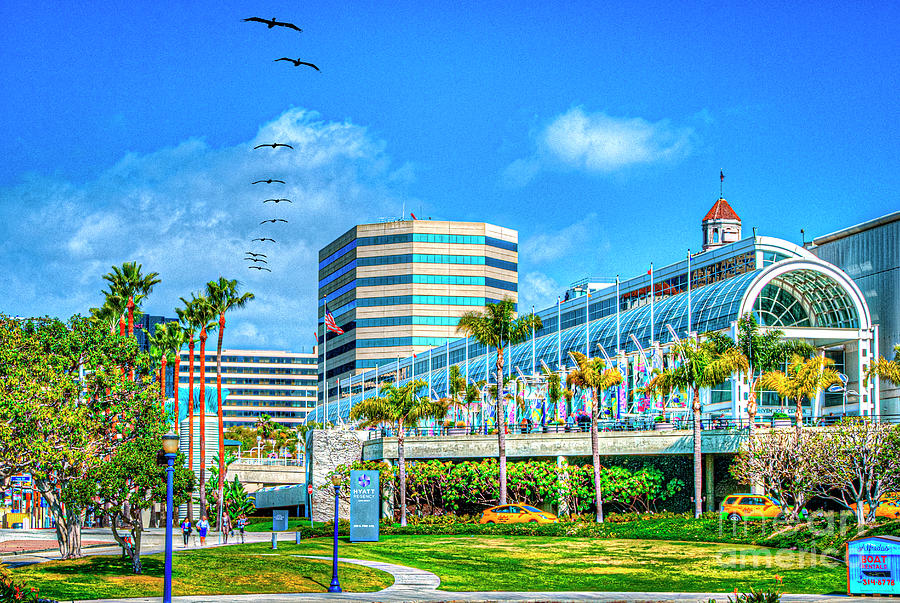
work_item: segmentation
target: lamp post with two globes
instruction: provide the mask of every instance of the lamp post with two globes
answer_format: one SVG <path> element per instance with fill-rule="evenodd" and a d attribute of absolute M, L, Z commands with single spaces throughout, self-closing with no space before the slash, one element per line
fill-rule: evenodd
<path fill-rule="evenodd" d="M 328 592 L 338 593 L 342 592 L 338 579 L 338 536 L 339 514 L 339 503 L 340 481 L 340 476 L 336 473 L 331 476 L 331 480 L 334 488 L 335 502 L 334 525 L 333 565 L 333 573 L 331 583 L 328 589 Z"/>
<path fill-rule="evenodd" d="M 166 463 L 166 535 L 165 558 L 163 603 L 172 603 L 172 561 L 173 549 L 172 545 L 173 531 L 173 488 L 174 462 L 178 451 L 179 439 L 177 434 L 168 433 L 163 436 L 163 450 Z"/>

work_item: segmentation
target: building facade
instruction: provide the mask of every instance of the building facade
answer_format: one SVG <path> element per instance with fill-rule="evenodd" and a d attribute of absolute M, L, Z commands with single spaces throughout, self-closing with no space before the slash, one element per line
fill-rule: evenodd
<path fill-rule="evenodd" d="M 339 384 L 348 377 L 421 353 L 456 337 L 457 320 L 465 313 L 506 298 L 518 301 L 518 232 L 486 223 L 421 220 L 401 220 L 355 226 L 319 251 L 318 298 L 319 384 L 327 376 L 330 399 L 337 399 Z M 326 305 L 343 335 L 326 330 L 323 323 Z"/>
<path fill-rule="evenodd" d="M 173 322 L 179 322 L 174 318 L 167 318 L 162 316 L 142 314 L 135 319 L 134 332 L 139 349 L 144 352 L 149 352 L 150 347 L 147 333 L 154 335 L 157 325 Z M 174 393 L 175 382 L 174 373 L 174 366 L 167 364 L 166 371 L 166 382 L 165 386 L 166 398 L 174 398 Z"/>
<path fill-rule="evenodd" d="M 754 236 L 722 244 L 722 230 L 718 243 L 704 251 L 611 285 L 600 284 L 588 295 L 574 296 L 537 312 L 544 325 L 530 340 L 505 350 L 505 369 L 516 384 L 515 394 L 532 407 L 534 420 L 548 417 L 544 371 L 565 372 L 575 365 L 568 352 L 578 351 L 592 357 L 601 354 L 623 371 L 627 381 L 614 392 L 605 392 L 601 402 L 606 412 L 615 417 L 670 413 L 688 415 L 691 407 L 684 395 L 675 392 L 665 400 L 645 398 L 641 389 L 653 370 L 678 362 L 670 349 L 677 339 L 716 330 L 736 337 L 738 318 L 751 312 L 764 328 L 779 328 L 787 338 L 806 340 L 835 361 L 837 368 L 848 376 L 847 390 L 859 394 L 852 398 L 842 394 L 824 394 L 807 404 L 806 417 L 846 414 L 880 415 L 878 384 L 863 380 L 875 349 L 875 329 L 866 300 L 856 283 L 843 271 L 800 246 L 774 237 Z M 447 367 L 456 364 L 469 382 L 492 383 L 496 353 L 465 337 L 344 379 L 340 387 L 353 395 L 315 409 L 316 420 L 346 418 L 353 403 L 375 394 L 378 382 L 425 378 L 433 395 L 447 396 Z M 745 418 L 750 385 L 740 376 L 700 393 L 705 418 Z M 588 392 L 577 392 L 573 402 L 549 409 L 552 417 L 589 411 L 591 401 Z M 778 411 L 794 412 L 772 392 L 759 396 L 759 417 L 764 418 Z M 522 404 L 510 396 L 508 421 L 521 411 Z M 491 405 L 483 404 L 481 416 L 486 425 L 493 419 Z M 726 218 L 740 231 L 736 213 Z"/>
<path fill-rule="evenodd" d="M 814 239 L 810 251 L 818 257 L 840 268 L 850 276 L 863 292 L 878 330 L 876 354 L 889 359 L 893 358 L 893 348 L 900 343 L 900 260 L 900 211 Z M 900 415 L 900 388 L 884 380 L 881 384 L 881 404 L 883 414 Z"/>
<path fill-rule="evenodd" d="M 296 352 L 269 350 L 248 350 L 222 349 L 222 385 L 227 394 L 223 401 L 224 427 L 243 426 L 253 426 L 260 415 L 269 415 L 273 421 L 289 427 L 299 425 L 316 403 L 316 352 L 314 348 L 310 351 Z M 216 396 L 216 354 L 214 349 L 206 351 L 205 384 L 208 413 L 211 407 L 214 412 Z M 183 349 L 179 370 L 180 400 L 187 400 L 190 373 L 189 352 Z M 199 352 L 195 349 L 194 370 L 195 400 L 199 400 L 200 364 Z M 195 410 L 199 410 L 199 403 L 195 403 Z M 180 418 L 187 412 L 182 410 Z"/>

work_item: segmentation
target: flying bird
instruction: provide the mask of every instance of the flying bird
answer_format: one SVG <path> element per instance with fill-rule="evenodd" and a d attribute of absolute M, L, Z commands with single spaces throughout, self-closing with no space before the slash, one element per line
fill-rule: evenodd
<path fill-rule="evenodd" d="M 270 220 L 265 220 L 259 223 L 262 224 L 269 223 L 282 222 L 287 223 L 288 221 L 284 219 L 268 219 Z"/>
<path fill-rule="evenodd" d="M 281 22 L 277 21 L 274 17 L 270 20 L 265 19 L 257 17 L 252 17 L 243 19 L 244 22 L 258 22 L 266 24 L 268 27 L 270 29 L 276 26 L 280 26 L 292 29 L 302 33 L 302 29 L 291 23 L 287 22 Z"/>
<path fill-rule="evenodd" d="M 269 147 L 273 148 L 280 147 L 286 147 L 292 149 L 294 148 L 291 145 L 283 143 L 266 143 L 255 146 L 254 149 L 258 149 L 262 147 Z"/>
<path fill-rule="evenodd" d="M 252 265 L 247 267 L 250 269 L 265 270 L 271 272 L 271 269 L 265 267 Z"/>
<path fill-rule="evenodd" d="M 246 251 L 245 254 L 255 257 L 268 257 L 264 254 L 260 253 L 256 253 L 248 251 Z"/>
<path fill-rule="evenodd" d="M 277 199 L 267 199 L 263 201 L 264 202 L 262 203 L 273 202 L 277 204 L 281 202 L 286 202 L 291 203 L 293 202 L 289 199 L 284 198 L 281 198 Z"/>
<path fill-rule="evenodd" d="M 259 258 L 255 258 L 245 257 L 244 260 L 248 260 L 254 262 L 259 262 L 266 263 L 267 265 L 267 260 Z"/>
<path fill-rule="evenodd" d="M 252 242 L 258 241 L 262 242 L 269 241 L 274 243 L 277 241 L 271 238 L 264 237 L 262 238 L 256 238 L 251 241 Z"/>
<path fill-rule="evenodd" d="M 299 66 L 303 65 L 311 67 L 317 71 L 321 70 L 314 64 L 307 62 L 303 61 L 299 58 L 295 60 L 287 57 L 281 57 L 283 58 L 276 59 L 272 62 L 283 61 L 287 61 L 292 62 L 294 66 Z"/>
<path fill-rule="evenodd" d="M 253 182 L 252 183 L 252 184 L 263 183 L 271 184 L 272 183 L 280 183 L 284 184 L 286 182 L 282 180 L 272 179 L 268 179 L 266 180 L 260 180 Z"/>

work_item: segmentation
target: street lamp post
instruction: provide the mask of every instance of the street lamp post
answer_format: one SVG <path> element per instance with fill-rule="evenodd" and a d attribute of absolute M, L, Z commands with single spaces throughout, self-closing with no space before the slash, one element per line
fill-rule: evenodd
<path fill-rule="evenodd" d="M 166 462 L 166 536 L 164 582 L 163 603 L 172 603 L 172 561 L 173 549 L 172 545 L 173 531 L 173 485 L 174 463 L 179 443 L 178 435 L 170 433 L 163 435 L 163 449 Z"/>
<path fill-rule="evenodd" d="M 332 474 L 331 479 L 334 488 L 335 498 L 334 529 L 333 560 L 333 571 L 331 583 L 327 592 L 340 593 L 342 591 L 338 578 L 338 538 L 339 506 L 340 478 L 338 474 Z"/>

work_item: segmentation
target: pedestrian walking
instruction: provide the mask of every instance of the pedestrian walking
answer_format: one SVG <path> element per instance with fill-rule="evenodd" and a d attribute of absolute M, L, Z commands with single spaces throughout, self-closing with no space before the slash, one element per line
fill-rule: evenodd
<path fill-rule="evenodd" d="M 239 530 L 241 539 L 241 543 L 244 544 L 244 540 L 245 528 L 247 524 L 247 520 L 246 515 L 243 514 L 238 517 L 237 522 L 237 526 Z"/>
<path fill-rule="evenodd" d="M 230 517 L 227 511 L 223 511 L 222 529 L 224 542 L 227 545 L 229 536 L 232 534 L 232 522 Z"/>
<path fill-rule="evenodd" d="M 183 536 L 184 546 L 187 547 L 189 543 L 189 539 L 193 529 L 192 523 L 190 521 L 186 516 L 180 525 L 182 530 Z"/>
<path fill-rule="evenodd" d="M 200 542 L 200 546 L 205 546 L 206 538 L 207 533 L 210 527 L 210 525 L 205 515 L 197 522 L 197 529 L 199 534 Z"/>

